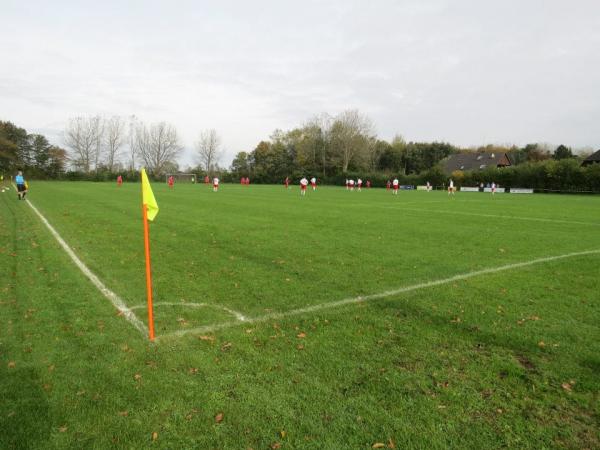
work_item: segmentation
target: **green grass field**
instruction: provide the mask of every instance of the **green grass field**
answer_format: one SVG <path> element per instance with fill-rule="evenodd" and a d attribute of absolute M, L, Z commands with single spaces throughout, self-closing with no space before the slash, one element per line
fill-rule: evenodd
<path fill-rule="evenodd" d="M 173 191 L 157 183 L 153 188 L 161 210 L 151 229 L 157 342 L 151 344 L 80 271 L 26 202 L 17 201 L 14 189 L 0 195 L 0 448 L 230 448 L 234 449 L 341 448 L 600 448 L 600 197 L 459 193 L 452 199 L 442 192 L 402 192 L 396 197 L 380 189 L 351 193 L 342 188 L 324 187 L 301 198 L 297 187 L 223 185 L 216 195 L 206 186 L 177 185 Z M 33 182 L 28 198 L 91 270 L 146 323 L 143 243 L 139 184 Z M 589 252 L 546 261 L 536 259 Z"/>

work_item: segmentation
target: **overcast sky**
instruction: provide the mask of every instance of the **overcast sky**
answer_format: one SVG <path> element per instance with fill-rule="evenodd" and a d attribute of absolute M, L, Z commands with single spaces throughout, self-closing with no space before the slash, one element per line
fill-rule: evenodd
<path fill-rule="evenodd" d="M 31 132 L 45 133 L 55 144 L 63 145 L 61 134 L 68 119 L 78 115 L 133 115 L 147 122 L 168 121 L 177 127 L 188 155 L 182 161 L 190 163 L 193 144 L 201 130 L 214 127 L 222 137 L 227 154 L 221 162 L 227 166 L 237 151 L 250 151 L 277 128 L 287 130 L 324 111 L 333 115 L 355 107 L 373 119 L 379 136 L 388 140 L 398 133 L 408 140 L 441 140 L 464 146 L 493 143 L 524 144 L 533 141 L 600 148 L 600 0 L 534 0 L 288 1 L 54 1 L 0 0 L 0 120 L 9 120 Z"/>

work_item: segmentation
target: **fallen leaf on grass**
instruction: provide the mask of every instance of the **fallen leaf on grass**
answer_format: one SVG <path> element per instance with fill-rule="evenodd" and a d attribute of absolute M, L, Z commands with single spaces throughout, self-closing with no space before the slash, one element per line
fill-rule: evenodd
<path fill-rule="evenodd" d="M 562 383 L 561 387 L 565 390 L 569 392 L 573 391 L 572 390 L 572 387 L 570 383 L 564 382 L 566 383 Z"/>
<path fill-rule="evenodd" d="M 276 449 L 280 449 L 281 447 L 281 443 L 277 442 L 276 442 L 271 445 L 271 449 L 276 450 Z"/>
<path fill-rule="evenodd" d="M 297 346 L 297 350 L 304 350 L 305 347 L 303 346 L 305 345 L 299 344 Z"/>
<path fill-rule="evenodd" d="M 156 441 L 158 438 L 158 434 L 157 432 L 153 432 L 151 436 L 152 441 Z"/>
<path fill-rule="evenodd" d="M 59 427 L 58 430 L 60 433 L 64 433 L 65 432 L 69 429 L 68 428 L 65 424 L 64 426 Z"/>
<path fill-rule="evenodd" d="M 119 411 L 118 414 L 123 417 L 127 417 L 128 415 L 128 411 Z"/>
<path fill-rule="evenodd" d="M 137 372 L 134 376 L 134 380 L 138 381 L 142 379 L 142 375 L 141 374 L 137 374 Z"/>
<path fill-rule="evenodd" d="M 221 351 L 223 352 L 227 351 L 232 347 L 232 343 L 230 342 L 225 342 L 221 347 Z"/>
<path fill-rule="evenodd" d="M 188 370 L 190 374 L 197 374 L 199 370 L 198 368 L 191 368 Z"/>
<path fill-rule="evenodd" d="M 542 348 L 545 347 L 546 343 L 545 345 L 544 341 L 540 341 L 539 343 L 538 341 L 538 346 Z"/>
<path fill-rule="evenodd" d="M 395 449 L 396 448 L 395 443 L 391 438 L 389 438 L 387 447 L 391 449 Z"/>
<path fill-rule="evenodd" d="M 528 318 L 528 319 L 532 321 L 537 321 L 541 319 L 538 316 L 534 315 L 533 315 Z"/>
<path fill-rule="evenodd" d="M 14 361 L 10 361 L 9 363 L 8 361 L 8 368 L 14 368 L 16 367 L 16 363 Z"/>
<path fill-rule="evenodd" d="M 215 417 L 215 422 L 217 423 L 221 423 L 223 421 L 224 415 L 223 413 L 218 413 Z"/>
<path fill-rule="evenodd" d="M 198 339 L 205 341 L 211 341 L 211 342 L 215 340 L 215 338 L 214 336 L 203 335 L 198 337 Z"/>
<path fill-rule="evenodd" d="M 302 332 L 298 334 L 297 337 L 298 338 L 304 338 L 306 337 L 306 333 Z"/>
<path fill-rule="evenodd" d="M 380 442 L 376 442 L 378 443 L 374 443 L 372 446 L 373 449 L 378 449 L 385 448 L 385 444 Z"/>

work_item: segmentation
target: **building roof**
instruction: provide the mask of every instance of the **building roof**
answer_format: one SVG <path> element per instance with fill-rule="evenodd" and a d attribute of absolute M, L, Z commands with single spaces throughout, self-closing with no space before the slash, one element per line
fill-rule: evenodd
<path fill-rule="evenodd" d="M 466 171 L 483 170 L 492 167 L 499 167 L 510 166 L 511 164 L 510 160 L 505 152 L 494 153 L 490 152 L 466 152 L 450 155 L 443 164 L 444 171 L 449 174 L 456 170 Z"/>
<path fill-rule="evenodd" d="M 586 158 L 583 162 L 582 165 L 586 165 L 594 163 L 600 163 L 600 150 L 599 150 L 594 153 Z"/>

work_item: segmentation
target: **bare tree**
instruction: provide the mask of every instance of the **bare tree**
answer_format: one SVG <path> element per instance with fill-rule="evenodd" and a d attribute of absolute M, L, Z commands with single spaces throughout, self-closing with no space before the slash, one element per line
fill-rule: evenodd
<path fill-rule="evenodd" d="M 64 141 L 66 146 L 71 150 L 71 154 L 70 158 L 76 167 L 88 173 L 89 173 L 93 165 L 96 166 L 99 157 L 100 145 L 102 137 L 102 120 L 100 116 L 94 116 L 92 117 L 79 117 L 71 118 L 64 132 Z"/>
<path fill-rule="evenodd" d="M 135 139 L 135 148 L 137 155 L 139 155 L 147 169 L 155 175 L 163 175 L 166 163 L 176 163 L 176 159 L 183 149 L 179 142 L 179 138 L 176 130 L 173 126 L 164 122 L 152 124 L 149 128 L 141 122 L 136 128 Z"/>
<path fill-rule="evenodd" d="M 306 123 L 304 128 L 308 131 L 309 136 L 313 139 L 313 156 L 315 163 L 319 160 L 319 161 L 323 175 L 325 175 L 327 166 L 330 156 L 330 148 L 331 132 L 333 119 L 328 113 L 322 113 L 315 116 Z"/>
<path fill-rule="evenodd" d="M 371 121 L 368 117 L 361 114 L 356 110 L 347 110 L 338 115 L 335 119 L 331 129 L 331 144 L 341 165 L 343 174 L 347 172 L 349 164 L 353 161 L 360 162 L 368 158 L 369 139 L 374 135 L 374 127 Z"/>
<path fill-rule="evenodd" d="M 107 168 L 111 173 L 119 161 L 120 154 L 120 150 L 124 143 L 125 139 L 125 123 L 120 116 L 114 116 L 105 121 L 105 131 L 104 136 L 107 160 Z"/>
<path fill-rule="evenodd" d="M 135 115 L 131 115 L 129 119 L 129 154 L 130 158 L 129 165 L 129 170 L 132 171 L 136 169 L 135 163 L 136 149 L 136 140 L 137 122 L 137 118 Z"/>
<path fill-rule="evenodd" d="M 221 140 L 215 129 L 210 129 L 202 132 L 201 131 L 199 139 L 195 144 L 198 159 L 200 163 L 206 171 L 206 172 L 209 177 L 214 170 L 221 156 L 221 149 L 220 151 Z"/>

